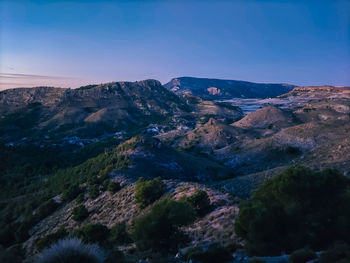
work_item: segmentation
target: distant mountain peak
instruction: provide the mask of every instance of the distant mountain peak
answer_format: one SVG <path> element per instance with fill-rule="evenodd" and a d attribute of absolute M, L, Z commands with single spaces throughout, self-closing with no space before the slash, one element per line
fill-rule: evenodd
<path fill-rule="evenodd" d="M 288 92 L 292 90 L 295 86 L 287 84 L 273 84 L 255 83 L 246 81 L 234 80 L 229 80 L 209 78 L 183 77 L 177 77 L 179 78 L 174 78 L 169 82 L 163 85 L 168 89 L 180 95 L 188 93 L 207 99 L 220 99 L 243 98 L 262 98 L 275 97 Z"/>

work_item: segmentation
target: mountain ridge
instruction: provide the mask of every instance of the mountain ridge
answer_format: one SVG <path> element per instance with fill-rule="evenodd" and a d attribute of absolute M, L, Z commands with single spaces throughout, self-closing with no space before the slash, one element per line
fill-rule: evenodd
<path fill-rule="evenodd" d="M 191 93 L 194 95 L 207 99 L 224 99 L 237 97 L 252 98 L 262 98 L 275 97 L 291 91 L 296 86 L 288 84 L 261 83 L 257 83 L 246 81 L 209 78 L 181 77 L 174 78 L 164 85 L 167 89 L 171 90 L 177 94 L 181 95 L 185 93 Z"/>

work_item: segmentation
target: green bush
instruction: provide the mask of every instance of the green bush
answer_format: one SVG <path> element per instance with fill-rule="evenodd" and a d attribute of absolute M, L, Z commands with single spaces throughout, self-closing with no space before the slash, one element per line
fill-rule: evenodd
<path fill-rule="evenodd" d="M 195 210 L 186 202 L 172 200 L 168 197 L 164 197 L 152 205 L 150 212 L 139 217 L 134 222 L 134 226 L 133 233 L 137 247 L 141 250 L 145 250 L 152 249 L 153 251 L 166 252 L 170 250 L 175 249 L 185 240 L 185 236 L 181 231 L 179 227 L 187 224 L 193 221 L 195 217 Z"/>
<path fill-rule="evenodd" d="M 140 205 L 141 209 L 151 204 L 155 201 L 159 199 L 165 192 L 165 186 L 161 180 L 159 179 L 161 178 L 156 178 L 152 180 L 145 180 L 141 177 L 140 177 L 136 184 L 135 198 L 136 202 Z"/>
<path fill-rule="evenodd" d="M 85 197 L 84 193 L 81 193 L 81 195 L 80 193 L 76 199 L 76 202 L 79 204 L 83 203 L 85 199 Z"/>
<path fill-rule="evenodd" d="M 92 199 L 96 199 L 99 195 L 100 194 L 99 187 L 98 185 L 93 185 L 89 186 L 89 188 L 88 193 L 90 198 Z"/>
<path fill-rule="evenodd" d="M 37 216 L 41 219 L 46 217 L 51 214 L 58 208 L 59 204 L 57 203 L 52 199 L 50 199 L 38 207 L 37 212 Z"/>
<path fill-rule="evenodd" d="M 198 216 L 203 216 L 208 213 L 211 209 L 212 208 L 211 206 L 209 197 L 206 191 L 201 190 L 197 190 L 193 195 L 186 197 L 183 200 L 191 204 L 192 206 L 195 210 Z"/>
<path fill-rule="evenodd" d="M 130 243 L 133 241 L 131 237 L 128 232 L 127 232 L 125 223 L 124 222 L 122 223 L 118 223 L 111 228 L 110 231 L 110 242 L 118 244 L 125 244 Z"/>
<path fill-rule="evenodd" d="M 82 227 L 78 229 L 75 233 L 76 236 L 86 243 L 98 243 L 101 245 L 106 244 L 109 234 L 109 230 L 105 225 L 98 223 L 94 224 L 89 224 Z"/>
<path fill-rule="evenodd" d="M 300 249 L 295 251 L 290 255 L 289 260 L 292 263 L 306 263 L 306 262 L 316 258 L 317 256 L 314 251 L 313 251 L 309 249 Z"/>
<path fill-rule="evenodd" d="M 252 255 L 278 255 L 283 251 L 290 252 L 301 247 L 309 247 L 315 250 L 323 250 L 336 240 L 350 241 L 350 180 L 333 170 L 327 170 L 320 172 L 314 172 L 302 167 L 294 167 L 286 170 L 272 179 L 268 180 L 253 193 L 251 199 L 240 204 L 240 210 L 235 222 L 235 233 L 247 241 L 246 246 L 248 253 Z"/>
<path fill-rule="evenodd" d="M 74 199 L 82 192 L 81 188 L 77 185 L 71 185 L 67 190 L 63 191 L 62 196 L 62 200 L 66 201 L 70 201 Z"/>
<path fill-rule="evenodd" d="M 73 220 L 78 221 L 82 221 L 86 218 L 87 218 L 89 214 L 87 209 L 86 209 L 84 205 L 80 205 L 76 207 L 75 207 L 72 212 L 73 217 L 72 215 Z"/>
<path fill-rule="evenodd" d="M 110 193 L 113 194 L 120 190 L 121 188 L 120 183 L 115 182 L 111 181 L 108 184 L 107 188 Z"/>
<path fill-rule="evenodd" d="M 36 249 L 37 247 L 38 251 L 42 251 L 45 248 L 50 246 L 54 243 L 61 239 L 66 238 L 64 237 L 68 236 L 68 232 L 62 227 L 57 231 L 55 233 L 49 234 L 42 238 L 36 242 Z"/>

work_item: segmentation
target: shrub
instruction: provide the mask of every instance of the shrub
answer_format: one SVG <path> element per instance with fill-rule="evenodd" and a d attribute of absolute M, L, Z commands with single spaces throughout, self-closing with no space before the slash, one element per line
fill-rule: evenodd
<path fill-rule="evenodd" d="M 84 226 L 80 228 L 76 231 L 75 235 L 80 238 L 83 242 L 88 243 L 94 243 L 105 244 L 105 243 L 108 238 L 109 234 L 109 230 L 105 225 L 98 223 L 94 224 L 89 224 Z"/>
<path fill-rule="evenodd" d="M 41 251 L 45 248 L 48 247 L 59 240 L 65 238 L 68 234 L 68 233 L 63 227 L 54 233 L 50 234 L 49 234 L 42 238 L 36 242 L 36 248 L 39 250 L 37 251 Z"/>
<path fill-rule="evenodd" d="M 315 250 L 323 250 L 336 240 L 350 241 L 350 180 L 333 170 L 327 170 L 320 172 L 314 172 L 302 167 L 294 167 L 287 170 L 262 184 L 252 195 L 251 199 L 240 204 L 240 210 L 235 222 L 235 232 L 247 241 L 246 246 L 249 254 L 258 255 L 278 255 L 282 251 L 290 252 L 301 247 L 309 247 Z"/>
<path fill-rule="evenodd" d="M 137 247 L 141 250 L 153 249 L 153 251 L 166 252 L 175 248 L 185 240 L 184 234 L 180 231 L 179 227 L 187 224 L 193 221 L 195 216 L 195 210 L 186 202 L 172 200 L 168 197 L 164 197 L 152 205 L 150 212 L 139 217 L 134 222 L 134 227 L 133 232 Z"/>
<path fill-rule="evenodd" d="M 76 200 L 77 203 L 80 204 L 83 202 L 84 202 L 85 198 L 85 196 L 82 192 L 81 194 L 79 194 Z"/>
<path fill-rule="evenodd" d="M 201 190 L 197 190 L 194 194 L 188 197 L 185 197 L 183 200 L 191 204 L 192 206 L 195 210 L 198 216 L 202 216 L 206 214 L 211 210 L 211 206 L 209 197 L 206 191 Z"/>
<path fill-rule="evenodd" d="M 108 187 L 107 188 L 110 193 L 113 194 L 120 190 L 121 188 L 120 183 L 115 182 L 111 181 L 108 183 Z"/>
<path fill-rule="evenodd" d="M 141 177 L 140 177 L 136 184 L 135 201 L 139 204 L 141 208 L 143 208 L 151 204 L 158 199 L 164 194 L 165 190 L 165 186 L 161 180 L 159 179 L 161 178 L 156 178 L 152 180 L 145 180 Z"/>
<path fill-rule="evenodd" d="M 108 186 L 111 181 L 109 180 L 111 179 L 106 179 L 102 182 L 101 189 L 103 191 L 104 191 L 108 189 Z"/>
<path fill-rule="evenodd" d="M 72 215 L 73 220 L 78 221 L 83 221 L 87 216 L 88 218 L 88 214 L 89 214 L 87 209 L 86 209 L 84 205 L 80 205 L 76 207 L 73 210 L 72 214 L 73 216 Z"/>
<path fill-rule="evenodd" d="M 99 195 L 100 194 L 99 190 L 99 186 L 95 184 L 93 186 L 92 184 L 89 188 L 89 189 L 88 193 L 90 198 L 92 199 L 96 199 Z"/>
<path fill-rule="evenodd" d="M 81 192 L 81 188 L 77 185 L 72 185 L 74 186 L 70 186 L 67 190 L 63 191 L 62 196 L 62 200 L 66 201 L 70 201 L 76 198 Z"/>
<path fill-rule="evenodd" d="M 41 219 L 46 217 L 51 214 L 58 208 L 59 204 L 57 203 L 52 199 L 50 199 L 38 207 L 37 212 L 37 216 Z"/>
<path fill-rule="evenodd" d="M 49 248 L 44 249 L 37 257 L 37 263 L 72 263 L 70 262 L 79 263 L 102 263 L 105 259 L 105 255 L 101 249 L 97 245 L 93 244 L 83 244 L 80 240 L 76 238 L 61 240 L 54 244 Z"/>
<path fill-rule="evenodd" d="M 125 223 L 124 222 L 122 223 L 118 223 L 110 229 L 110 240 L 112 243 L 121 244 L 131 243 L 133 241 L 131 237 L 128 232 L 127 232 Z"/>
<path fill-rule="evenodd" d="M 314 251 L 313 251 L 309 249 L 300 249 L 295 251 L 290 255 L 289 260 L 292 263 L 306 263 L 306 262 L 316 258 L 317 256 Z"/>

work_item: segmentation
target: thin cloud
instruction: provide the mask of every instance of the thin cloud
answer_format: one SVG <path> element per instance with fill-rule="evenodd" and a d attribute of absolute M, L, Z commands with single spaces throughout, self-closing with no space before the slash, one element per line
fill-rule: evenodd
<path fill-rule="evenodd" d="M 24 87 L 31 87 L 46 86 L 68 88 L 76 88 L 88 84 L 88 81 L 77 77 L 66 77 L 60 76 L 40 75 L 32 74 L 18 73 L 0 72 L 0 90 L 10 89 Z"/>
<path fill-rule="evenodd" d="M 13 79 L 15 78 L 24 79 L 22 78 L 29 79 L 73 79 L 75 78 L 69 77 L 55 76 L 37 75 L 33 74 L 29 74 L 11 73 L 0 73 L 0 78 L 9 78 Z"/>

